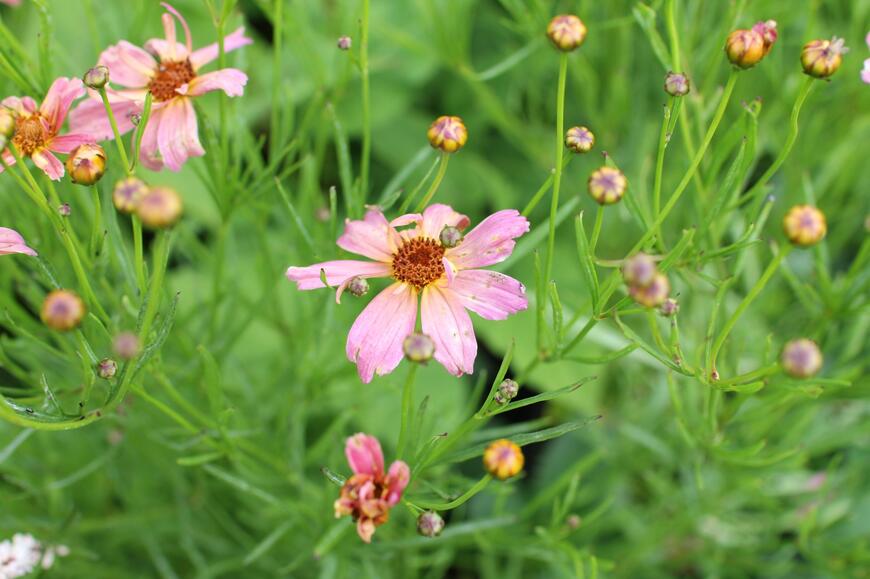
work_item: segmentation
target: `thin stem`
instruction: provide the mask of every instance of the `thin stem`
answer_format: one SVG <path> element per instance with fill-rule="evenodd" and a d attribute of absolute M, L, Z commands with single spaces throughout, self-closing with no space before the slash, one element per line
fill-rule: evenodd
<path fill-rule="evenodd" d="M 413 394 L 416 375 L 418 364 L 412 362 L 403 388 L 402 401 L 401 425 L 398 443 L 397 457 L 401 459 L 405 456 L 410 435 L 411 427 L 413 420 Z"/>
<path fill-rule="evenodd" d="M 144 297 L 146 290 L 146 283 L 144 261 L 143 238 L 142 223 L 138 216 L 134 214 L 131 218 L 134 247 L 134 267 L 140 296 Z"/>
<path fill-rule="evenodd" d="M 416 207 L 415 212 L 419 213 L 427 206 L 437 191 L 446 173 L 447 168 L 450 156 L 448 153 L 442 153 L 440 159 L 439 169 L 434 179 L 424 197 Z"/>
<path fill-rule="evenodd" d="M 554 255 L 556 220 L 559 202 L 559 195 L 561 183 L 564 130 L 564 112 L 568 57 L 568 53 L 563 52 L 560 56 L 560 62 L 557 93 L 557 115 L 555 141 L 555 153 L 554 157 L 555 169 L 553 177 L 553 189 L 551 199 L 548 242 L 545 271 L 545 280 L 550 280 Z"/>
<path fill-rule="evenodd" d="M 270 124 L 270 146 L 269 159 L 275 159 L 277 153 L 283 145 L 284 139 L 283 134 L 280 130 L 281 121 L 280 116 L 282 108 L 279 104 L 282 83 L 277 80 L 282 78 L 283 32 L 284 19 L 283 12 L 284 0 L 274 0 L 273 15 L 273 79 L 272 108 Z"/>
<path fill-rule="evenodd" d="M 363 136 L 360 175 L 360 204 L 364 205 L 368 191 L 369 181 L 369 173 L 371 150 L 371 129 L 370 96 L 369 63 L 368 57 L 370 0 L 363 0 L 360 40 L 360 63 L 362 91 L 362 122 Z"/>
<path fill-rule="evenodd" d="M 130 174 L 130 163 L 127 155 L 125 146 L 121 137 L 113 110 L 108 98 L 107 92 L 105 86 L 98 89 L 105 108 L 113 133 L 119 156 L 128 175 Z"/>
<path fill-rule="evenodd" d="M 555 167 L 545 181 L 534 195 L 522 212 L 523 217 L 527 217 L 534 209 L 547 192 L 549 191 L 554 179 Z M 563 156 L 561 166 L 563 171 L 570 163 L 574 156 L 575 155 L 567 151 Z"/>
<path fill-rule="evenodd" d="M 94 214 L 92 231 L 90 243 L 90 251 L 95 257 L 99 254 L 101 249 L 102 229 L 102 211 L 99 187 L 95 183 L 91 188 L 94 206 Z"/>
<path fill-rule="evenodd" d="M 669 137 L 667 132 L 676 101 L 676 97 L 670 97 L 669 101 L 664 110 L 664 115 L 661 129 L 656 162 L 653 195 L 653 219 L 656 220 L 659 216 L 661 204 L 661 193 L 664 159 Z M 656 239 L 661 239 L 660 225 L 655 230 Z"/>
<path fill-rule="evenodd" d="M 164 230 L 158 233 L 155 243 L 153 255 L 152 273 L 149 282 L 149 290 L 146 308 L 142 318 L 142 322 L 139 333 L 140 342 L 146 345 L 151 326 L 158 311 L 168 254 L 169 233 Z"/>
<path fill-rule="evenodd" d="M 604 206 L 598 204 L 595 221 L 589 244 L 589 251 L 594 261 L 594 257 L 595 251 L 602 227 L 604 214 Z"/>

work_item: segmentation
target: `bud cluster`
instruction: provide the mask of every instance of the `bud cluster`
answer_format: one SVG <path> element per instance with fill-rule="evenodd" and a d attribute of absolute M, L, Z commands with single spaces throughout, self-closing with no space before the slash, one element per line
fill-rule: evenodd
<path fill-rule="evenodd" d="M 130 214 L 136 214 L 147 227 L 158 229 L 170 227 L 180 218 L 183 210 L 183 204 L 180 196 L 174 189 L 167 187 L 150 187 L 140 179 L 131 176 L 117 182 L 113 191 L 113 203 L 119 212 Z"/>
<path fill-rule="evenodd" d="M 662 273 L 658 271 L 655 259 L 643 253 L 639 253 L 625 260 L 622 270 L 623 279 L 628 287 L 628 292 L 634 301 L 642 306 L 650 308 L 662 306 L 661 313 L 666 316 L 674 315 L 677 309 L 676 302 L 672 300 L 673 304 L 664 307 L 668 302 L 668 298 L 670 291 L 670 285 L 667 277 Z"/>
<path fill-rule="evenodd" d="M 505 379 L 500 385 L 493 399 L 498 405 L 502 406 L 508 404 L 518 394 L 519 384 L 515 381 L 511 379 Z"/>

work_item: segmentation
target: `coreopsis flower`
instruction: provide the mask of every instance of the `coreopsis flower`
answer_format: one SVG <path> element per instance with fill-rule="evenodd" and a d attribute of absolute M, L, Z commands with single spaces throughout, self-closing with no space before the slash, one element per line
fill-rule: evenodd
<path fill-rule="evenodd" d="M 405 488 L 410 480 L 410 470 L 405 462 L 398 460 L 392 463 L 388 471 L 384 473 L 384 458 L 379 441 L 373 436 L 359 433 L 347 439 L 345 450 L 346 457 L 354 474 L 346 480 L 334 505 L 336 518 L 351 515 L 356 523 L 358 535 L 365 543 L 370 543 L 377 526 L 385 524 L 388 520 L 390 509 L 400 501 Z"/>
<path fill-rule="evenodd" d="M 799 339 L 788 342 L 783 349 L 781 356 L 781 364 L 786 373 L 793 377 L 802 378 L 807 378 L 815 375 L 822 368 L 823 362 L 823 356 L 817 344 L 811 340 L 807 339 Z"/>
<path fill-rule="evenodd" d="M 524 465 L 524 456 L 520 447 L 513 442 L 507 439 L 500 439 L 491 443 L 486 447 L 483 457 L 484 466 L 489 473 L 501 480 L 505 480 L 514 476 L 520 473 Z"/>
<path fill-rule="evenodd" d="M 777 22 L 771 19 L 771 20 L 757 22 L 751 29 L 756 32 L 762 37 L 763 43 L 763 53 L 765 57 L 769 53 L 776 41 L 778 36 L 777 27 Z"/>
<path fill-rule="evenodd" d="M 790 242 L 801 247 L 813 246 L 825 237 L 827 230 L 826 218 L 820 210 L 810 205 L 798 205 L 791 208 L 783 219 L 783 229 Z"/>
<path fill-rule="evenodd" d="M 627 179 L 621 171 L 615 168 L 607 166 L 603 166 L 591 174 L 588 180 L 588 191 L 591 197 L 598 203 L 602 205 L 611 204 L 619 202 L 624 195 L 627 185 Z"/>
<path fill-rule="evenodd" d="M 28 246 L 23 238 L 17 231 L 4 227 L 0 227 L 0 255 L 19 254 L 23 254 L 31 256 L 36 256 L 37 252 Z"/>
<path fill-rule="evenodd" d="M 342 249 L 368 257 L 374 261 L 340 260 L 320 263 L 306 267 L 290 267 L 285 274 L 301 290 L 323 288 L 322 271 L 329 287 L 337 287 L 337 302 L 350 280 L 356 277 L 371 278 L 390 277 L 395 281 L 371 301 L 355 321 L 348 335 L 346 353 L 349 360 L 357 364 L 359 376 L 364 383 L 370 382 L 375 374 L 384 375 L 392 372 L 403 358 L 403 341 L 415 330 L 418 296 L 421 304 L 422 331 L 435 342 L 434 358 L 455 376 L 472 373 L 478 345 L 467 309 L 486 319 L 501 320 L 528 307 L 524 286 L 516 280 L 500 273 L 479 269 L 503 261 L 512 253 L 516 238 L 529 231 L 529 222 L 515 210 L 502 210 L 488 217 L 465 236 L 457 246 L 445 249 L 438 238 L 446 225 L 463 230 L 469 223 L 469 218 L 442 204 L 430 205 L 422 214 L 409 214 L 390 221 L 377 209 L 370 209 L 363 220 L 347 221 L 344 234 L 336 242 Z"/>
<path fill-rule="evenodd" d="M 844 39 L 835 36 L 830 40 L 814 40 L 804 45 L 801 55 L 801 62 L 804 72 L 808 75 L 817 78 L 827 78 L 831 76 L 838 70 L 842 63 L 842 57 L 848 50 L 844 43 Z"/>
<path fill-rule="evenodd" d="M 439 116 L 431 125 L 427 132 L 427 137 L 432 147 L 440 150 L 446 153 L 452 153 L 457 151 L 465 145 L 468 136 L 466 127 L 462 119 L 457 116 Z"/>
<path fill-rule="evenodd" d="M 742 69 L 748 69 L 760 62 L 765 54 L 765 43 L 764 39 L 760 33 L 754 29 L 748 30 L 739 29 L 732 32 L 728 37 L 726 41 L 725 51 L 731 63 Z"/>
<path fill-rule="evenodd" d="M 589 152 L 594 146 L 595 140 L 595 136 L 591 130 L 584 126 L 576 126 L 566 130 L 565 141 L 565 146 L 570 150 L 576 153 L 581 154 Z"/>
<path fill-rule="evenodd" d="M 205 155 L 199 139 L 197 119 L 191 99 L 221 89 L 230 97 L 243 95 L 248 76 L 238 69 L 228 68 L 201 74 L 201 68 L 218 58 L 218 43 L 193 51 L 190 30 L 184 18 L 169 4 L 161 3 L 167 12 L 162 15 L 165 38 L 146 41 L 144 49 L 124 41 L 108 48 L 100 55 L 98 64 L 108 68 L 110 81 L 107 93 L 122 134 L 134 128 L 133 116 L 142 113 L 146 96 L 150 91 L 153 99 L 150 119 L 143 135 L 140 156 L 141 163 L 153 171 L 165 167 L 177 172 L 189 157 Z M 92 93 L 92 98 L 79 105 L 71 114 L 71 124 L 76 130 L 91 134 L 101 140 L 113 138 L 113 132 L 99 95 Z M 245 37 L 243 27 L 224 38 L 224 51 L 229 52 L 251 43 L 252 39 Z M 177 42 L 175 18 L 179 21 L 185 33 L 185 44 Z M 119 90 L 110 85 L 125 87 Z"/>
<path fill-rule="evenodd" d="M 0 104 L 10 110 L 15 115 L 15 127 L 11 142 L 22 156 L 29 157 L 51 180 L 60 180 L 64 174 L 64 165 L 53 153 L 70 153 L 80 145 L 94 142 L 95 138 L 88 133 L 74 130 L 68 134 L 61 135 L 60 132 L 72 102 L 86 93 L 81 80 L 61 77 L 53 82 L 41 105 L 29 97 L 7 97 Z M 5 149 L 2 154 L 5 165 L 12 165 L 17 161 L 9 149 Z M 5 169 L 0 165 L 0 173 Z"/>
<path fill-rule="evenodd" d="M 79 326 L 86 313 L 85 305 L 79 296 L 70 290 L 58 289 L 50 292 L 44 300 L 41 310 L 41 318 L 46 325 L 52 329 L 59 331 L 69 331 Z"/>
<path fill-rule="evenodd" d="M 572 51 L 579 47 L 584 42 L 587 32 L 587 28 L 579 17 L 572 15 L 558 15 L 551 20 L 547 28 L 547 35 L 551 42 L 560 50 L 566 52 Z"/>

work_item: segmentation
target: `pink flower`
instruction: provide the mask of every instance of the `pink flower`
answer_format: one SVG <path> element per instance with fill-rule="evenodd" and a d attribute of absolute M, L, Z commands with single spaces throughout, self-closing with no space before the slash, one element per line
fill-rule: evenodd
<path fill-rule="evenodd" d="M 290 267 L 285 274 L 301 291 L 324 287 L 320 276 L 323 269 L 328 286 L 337 287 L 337 302 L 348 283 L 356 277 L 367 278 L 392 277 L 394 282 L 374 298 L 357 318 L 348 335 L 346 353 L 349 360 L 357 364 L 359 376 L 364 383 L 370 382 L 374 374 L 385 375 L 395 369 L 403 357 L 402 342 L 415 329 L 419 295 L 421 304 L 422 331 L 435 341 L 435 359 L 454 375 L 472 374 L 477 345 L 468 309 L 489 320 L 501 320 L 528 307 L 524 286 L 515 279 L 499 273 L 479 269 L 505 260 L 513 251 L 515 239 L 529 230 L 529 222 L 515 210 L 502 210 L 488 217 L 453 247 L 445 248 L 438 239 L 446 225 L 462 230 L 469 224 L 469 219 L 445 204 L 430 205 L 422 214 L 408 214 L 389 222 L 378 209 L 369 209 L 363 221 L 347 221 L 344 233 L 337 241 L 338 247 L 376 261 L 337 260 L 304 267 Z M 409 225 L 414 226 L 400 231 L 396 228 Z"/>
<path fill-rule="evenodd" d="M 198 137 L 198 126 L 192 98 L 220 89 L 231 97 L 243 95 L 248 76 L 238 69 L 228 68 L 201 74 L 200 68 L 218 58 L 218 43 L 193 51 L 190 30 L 184 18 L 169 4 L 162 3 L 167 12 L 162 17 L 166 39 L 152 39 L 146 42 L 144 50 L 124 40 L 108 48 L 100 56 L 98 63 L 109 68 L 110 83 L 127 88 L 119 90 L 110 88 L 107 92 L 122 135 L 133 129 L 132 114 L 142 112 L 147 92 L 152 94 L 152 112 L 143 136 L 140 158 L 142 164 L 153 170 L 160 170 L 164 165 L 177 172 L 188 158 L 205 154 Z M 113 138 L 113 132 L 99 96 L 94 92 L 91 99 L 82 103 L 71 115 L 71 125 L 78 131 L 86 132 L 101 140 Z M 251 39 L 244 36 L 243 27 L 224 38 L 224 49 L 228 52 L 251 43 Z M 180 22 L 185 34 L 186 44 L 176 42 L 175 17 Z"/>
<path fill-rule="evenodd" d="M 345 453 L 354 474 L 343 484 L 339 498 L 334 502 L 335 518 L 351 515 L 357 524 L 357 532 L 363 541 L 370 543 L 376 527 L 387 522 L 390 509 L 400 501 L 404 490 L 410 480 L 410 471 L 406 463 L 397 460 L 391 464 L 388 472 L 384 475 L 384 459 L 379 441 L 375 437 L 359 433 L 347 439 Z"/>
<path fill-rule="evenodd" d="M 14 134 L 11 141 L 23 157 L 28 157 L 53 180 L 59 180 L 64 174 L 64 164 L 52 153 L 69 153 L 82 144 L 95 142 L 91 135 L 75 132 L 64 135 L 59 134 L 69 109 L 74 100 L 84 95 L 84 89 L 81 80 L 61 77 L 54 81 L 40 107 L 31 97 L 7 97 L 0 104 L 11 110 L 16 117 Z M 13 165 L 16 161 L 10 150 L 6 149 L 2 154 L 6 165 Z M 0 164 L 0 173 L 4 170 Z"/>
<path fill-rule="evenodd" d="M 33 256 L 37 255 L 36 251 L 27 246 L 22 236 L 17 231 L 4 227 L 0 227 L 0 255 L 5 255 L 18 253 Z"/>
<path fill-rule="evenodd" d="M 864 62 L 863 69 L 861 75 L 863 82 L 870 84 L 870 59 L 866 59 Z M 869 49 L 870 47 L 870 33 L 869 31 L 865 39 Z"/>

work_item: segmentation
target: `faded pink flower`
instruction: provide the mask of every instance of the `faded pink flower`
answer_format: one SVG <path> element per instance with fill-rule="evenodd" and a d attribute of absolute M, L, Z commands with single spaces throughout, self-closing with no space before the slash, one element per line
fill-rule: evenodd
<path fill-rule="evenodd" d="M 379 441 L 373 436 L 359 433 L 347 439 L 345 453 L 354 474 L 346 480 L 334 505 L 336 519 L 350 514 L 356 522 L 358 534 L 363 541 L 370 543 L 376 527 L 387 522 L 390 509 L 400 501 L 404 490 L 410 479 L 410 469 L 402 460 L 393 462 L 385 476 L 383 454 Z"/>
<path fill-rule="evenodd" d="M 453 375 L 472 374 L 477 345 L 468 309 L 489 320 L 501 320 L 528 307 L 524 286 L 519 281 L 500 273 L 478 269 L 498 263 L 510 256 L 515 245 L 514 239 L 529 231 L 529 222 L 515 210 L 504 210 L 491 215 L 470 232 L 455 247 L 445 248 L 440 241 L 440 234 L 447 225 L 462 230 L 469 225 L 469 219 L 445 204 L 430 205 L 422 214 L 407 214 L 389 222 L 379 210 L 371 208 L 361 221 L 347 221 L 344 233 L 336 242 L 342 249 L 365 256 L 376 261 L 336 260 L 305 267 L 290 267 L 285 274 L 301 291 L 324 287 L 320 276 L 323 270 L 328 286 L 338 287 L 336 301 L 353 278 L 392 277 L 395 281 L 372 300 L 355 321 L 348 335 L 346 353 L 349 360 L 357 364 L 359 376 L 364 383 L 370 382 L 374 374 L 383 375 L 395 370 L 403 356 L 402 342 L 415 328 L 419 295 L 423 332 L 435 341 L 434 357 Z M 397 228 L 409 225 L 414 227 L 401 230 Z"/>
<path fill-rule="evenodd" d="M 72 102 L 85 94 L 81 80 L 61 77 L 54 81 L 40 106 L 30 97 L 7 97 L 0 104 L 12 111 L 15 116 L 15 130 L 11 141 L 22 156 L 28 157 L 53 180 L 59 180 L 64 174 L 64 164 L 52 153 L 69 153 L 82 144 L 94 142 L 94 137 L 74 131 L 65 135 L 58 135 L 61 129 Z M 6 164 L 11 165 L 17 162 L 9 149 L 5 149 L 2 154 Z M 5 169 L 0 164 L 0 173 Z"/>
<path fill-rule="evenodd" d="M 33 256 L 37 256 L 37 252 L 28 246 L 21 235 L 17 231 L 4 227 L 0 227 L 0 255 L 17 254 L 15 253 Z"/>
<path fill-rule="evenodd" d="M 143 165 L 153 170 L 160 170 L 164 165 L 177 172 L 189 157 L 203 156 L 205 152 L 199 140 L 197 119 L 191 99 L 216 90 L 222 90 L 230 97 L 242 96 L 248 77 L 243 71 L 231 68 L 200 74 L 200 68 L 218 58 L 219 49 L 217 43 L 193 51 L 190 30 L 184 18 L 169 4 L 161 3 L 167 11 L 162 17 L 166 39 L 149 39 L 143 49 L 123 40 L 101 53 L 98 64 L 108 67 L 110 84 L 127 87 L 123 89 L 106 88 L 121 134 L 133 130 L 132 114 L 142 113 L 147 92 L 152 94 L 152 110 L 142 141 L 140 159 Z M 71 113 L 71 124 L 76 130 L 89 133 L 101 140 L 113 138 L 113 132 L 99 95 L 94 92 L 91 99 L 84 102 Z M 224 50 L 228 52 L 251 43 L 251 39 L 244 36 L 244 27 L 224 38 Z M 177 43 L 175 19 L 180 22 L 185 34 L 186 44 Z"/>
<path fill-rule="evenodd" d="M 870 84 L 870 59 L 866 59 L 863 65 L 863 69 L 861 75 L 863 82 Z M 870 33 L 869 31 L 865 39 L 869 49 L 870 47 Z"/>

